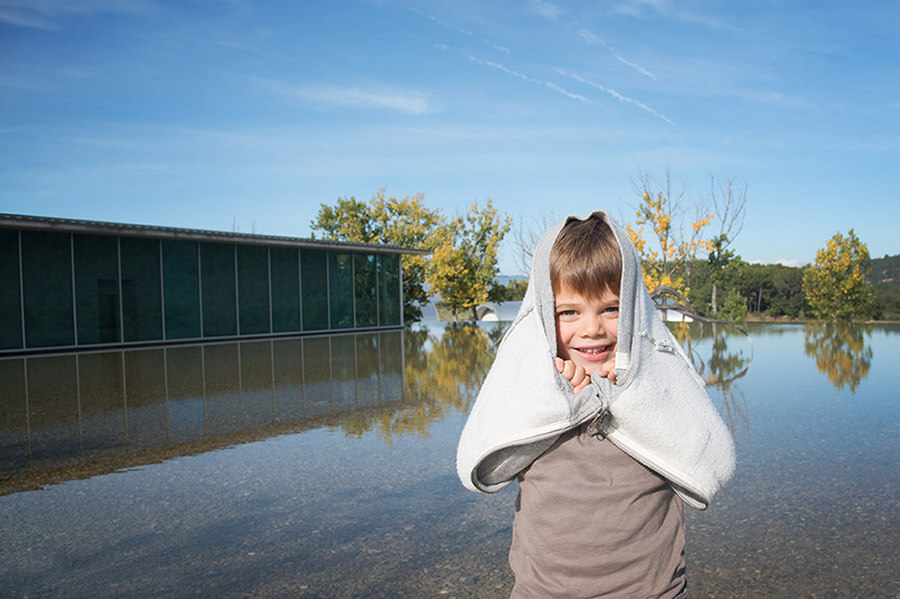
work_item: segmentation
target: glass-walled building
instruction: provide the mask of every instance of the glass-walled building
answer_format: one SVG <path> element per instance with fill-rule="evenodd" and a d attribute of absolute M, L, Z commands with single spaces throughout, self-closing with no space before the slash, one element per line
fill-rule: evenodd
<path fill-rule="evenodd" d="M 181 342 L 253 336 L 288 335 L 402 327 L 401 254 L 422 252 L 393 246 L 322 241 L 293 238 L 0 214 L 0 353 L 151 343 Z"/>

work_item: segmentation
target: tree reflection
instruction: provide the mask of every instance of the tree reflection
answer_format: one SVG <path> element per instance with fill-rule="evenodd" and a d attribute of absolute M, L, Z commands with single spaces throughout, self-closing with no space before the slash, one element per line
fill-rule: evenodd
<path fill-rule="evenodd" d="M 454 415 L 466 415 L 493 361 L 496 347 L 509 323 L 502 323 L 498 326 L 483 327 L 470 323 L 449 323 L 441 327 L 425 327 L 408 330 L 404 333 L 405 353 L 403 397 L 401 402 L 377 411 L 352 412 L 345 415 L 340 424 L 348 435 L 359 436 L 373 432 L 390 445 L 395 436 L 412 435 L 427 438 L 432 424 Z M 734 436 L 746 436 L 749 431 L 747 399 L 735 382 L 747 373 L 753 355 L 745 355 L 744 335 L 722 325 L 672 323 L 672 332 L 685 348 L 695 367 L 707 384 L 711 396 L 718 405 L 720 413 Z"/>
<path fill-rule="evenodd" d="M 419 345 L 419 352 L 415 359 L 407 352 L 406 379 L 406 395 L 433 406 L 429 408 L 442 416 L 449 408 L 459 413 L 466 413 L 490 367 L 494 357 L 492 346 L 500 328 L 484 329 L 470 323 L 451 323 L 444 328 L 442 334 L 428 333 L 427 343 Z"/>
<path fill-rule="evenodd" d="M 387 410 L 351 413 L 340 423 L 347 435 L 360 436 L 372 431 L 390 445 L 395 435 L 413 435 L 428 439 L 430 426 L 451 414 L 467 413 L 493 360 L 493 345 L 504 329 L 497 327 L 484 329 L 470 323 L 452 323 L 440 328 L 419 328 L 408 330 L 404 333 L 405 354 L 403 400 L 401 404 Z"/>
<path fill-rule="evenodd" d="M 804 331 L 805 339 L 804 348 L 806 355 L 814 358 L 818 370 L 826 376 L 836 389 L 841 390 L 847 385 L 853 394 L 860 382 L 868 376 L 873 354 L 871 347 L 866 342 L 871 333 L 871 327 L 864 325 L 842 324 L 830 322 L 807 323 Z"/>
<path fill-rule="evenodd" d="M 729 348 L 729 332 L 734 335 L 727 326 L 700 323 L 690 326 L 685 323 L 678 323 L 672 327 L 672 332 L 685 348 L 694 366 L 707 385 L 710 396 L 714 398 L 721 397 L 720 413 L 735 438 L 749 435 L 749 417 L 746 397 L 743 392 L 734 382 L 746 375 L 752 360 L 752 345 L 750 356 L 745 356 L 742 349 Z M 712 344 L 708 347 L 704 340 L 712 338 Z"/>

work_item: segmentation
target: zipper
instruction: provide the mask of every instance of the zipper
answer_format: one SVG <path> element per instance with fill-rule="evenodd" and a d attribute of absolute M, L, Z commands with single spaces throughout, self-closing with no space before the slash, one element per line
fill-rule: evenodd
<path fill-rule="evenodd" d="M 591 420 L 588 427 L 588 430 L 593 437 L 598 437 L 605 440 L 607 436 L 607 427 L 611 419 L 611 415 L 607 406 L 601 406 Z"/>

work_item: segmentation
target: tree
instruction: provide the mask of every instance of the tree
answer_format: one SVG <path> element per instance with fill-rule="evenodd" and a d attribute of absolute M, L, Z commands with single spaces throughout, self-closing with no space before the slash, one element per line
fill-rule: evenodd
<path fill-rule="evenodd" d="M 725 319 L 735 323 L 742 324 L 746 323 L 748 312 L 746 301 L 740 294 L 737 289 L 732 288 L 727 293 L 722 307 L 721 316 Z"/>
<path fill-rule="evenodd" d="M 850 229 L 846 238 L 838 231 L 817 253 L 815 263 L 805 269 L 803 277 L 803 289 L 813 313 L 817 318 L 838 321 L 846 321 L 870 318 L 875 304 L 875 296 L 871 286 L 864 280 L 870 269 L 868 247 L 855 236 L 854 229 Z"/>
<path fill-rule="evenodd" d="M 741 258 L 728 248 L 742 230 L 745 215 L 747 196 L 747 186 L 729 174 L 724 179 L 717 182 L 715 176 L 711 174 L 710 179 L 709 201 L 715 220 L 719 226 L 719 234 L 712 239 L 708 262 L 711 267 L 712 284 L 711 303 L 712 313 L 714 317 L 718 314 L 718 289 L 720 284 L 724 283 L 730 273 L 726 270 L 733 261 Z"/>
<path fill-rule="evenodd" d="M 667 169 L 664 191 L 654 191 L 658 184 L 646 174 L 641 175 L 640 184 L 635 186 L 643 195 L 637 211 L 634 226 L 629 223 L 626 227 L 626 231 L 640 254 L 644 273 L 644 282 L 650 292 L 660 286 L 670 287 L 687 297 L 690 288 L 691 268 L 698 250 L 712 250 L 711 242 L 703 239 L 703 231 L 713 218 L 712 214 L 703 215 L 699 207 L 687 234 L 684 227 L 685 211 L 681 204 L 684 191 L 674 197 L 671 192 L 670 176 Z M 652 235 L 648 232 L 649 241 L 643 237 L 645 225 L 650 227 Z"/>
<path fill-rule="evenodd" d="M 520 216 L 513 233 L 513 242 L 516 249 L 517 264 L 521 274 L 528 275 L 531 271 L 533 252 L 542 236 L 551 226 L 561 221 L 562 217 L 549 210 L 543 209 L 538 216 L 533 216 L 527 220 Z"/>
<path fill-rule="evenodd" d="M 499 215 L 489 199 L 482 210 L 474 203 L 466 215 L 455 218 L 441 234 L 445 236 L 434 250 L 428 276 L 432 292 L 439 295 L 450 308 L 456 321 L 461 310 L 471 309 L 474 321 L 476 306 L 486 301 L 490 287 L 497 272 L 497 255 L 500 242 L 511 227 L 511 219 L 504 215 Z"/>
<path fill-rule="evenodd" d="M 712 314 L 715 318 L 718 314 L 718 288 L 735 270 L 736 262 L 740 262 L 740 257 L 735 255 L 734 251 L 727 249 L 729 240 L 726 234 L 720 234 L 710 242 L 711 250 L 707 261 L 709 265 L 709 276 L 711 284 L 711 292 L 710 305 Z"/>
<path fill-rule="evenodd" d="M 392 244 L 415 249 L 433 250 L 445 235 L 443 231 L 446 226 L 445 218 L 436 210 L 425 208 L 423 193 L 401 199 L 386 196 L 384 187 L 367 203 L 358 201 L 354 197 L 338 199 L 334 207 L 322 204 L 316 218 L 310 225 L 313 231 L 321 231 L 324 239 L 368 243 Z M 424 288 L 428 263 L 427 256 L 403 255 L 401 260 L 404 272 L 403 285 L 404 321 L 413 321 L 421 318 L 421 305 L 427 301 L 427 294 Z"/>
<path fill-rule="evenodd" d="M 528 282 L 526 279 L 510 279 L 505 286 L 494 280 L 488 292 L 488 301 L 494 302 L 521 301 L 524 297 L 527 290 Z"/>

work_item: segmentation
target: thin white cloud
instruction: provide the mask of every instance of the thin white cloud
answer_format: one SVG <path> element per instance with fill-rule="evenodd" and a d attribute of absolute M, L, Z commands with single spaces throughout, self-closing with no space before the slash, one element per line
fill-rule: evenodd
<path fill-rule="evenodd" d="M 658 79 L 654 74 L 643 67 L 624 58 L 615 52 L 614 54 L 615 59 L 632 68 L 636 70 L 642 74 L 655 81 Z"/>
<path fill-rule="evenodd" d="M 671 125 L 675 124 L 665 116 L 646 104 L 623 95 L 611 89 L 605 87 L 599 84 L 584 78 L 574 73 L 569 72 L 562 69 L 556 69 L 559 74 L 563 76 L 568 77 L 605 93 L 623 102 L 629 103 L 634 105 Z"/>
<path fill-rule="evenodd" d="M 469 30 L 458 27 L 444 20 L 429 14 L 424 13 L 412 7 L 403 7 L 407 10 L 417 15 L 422 18 L 429 20 L 441 26 L 464 36 L 476 39 L 502 53 L 507 54 L 511 53 L 509 49 L 486 38 L 478 36 Z"/>
<path fill-rule="evenodd" d="M 364 88 L 356 86 L 343 86 L 324 83 L 316 84 L 294 85 L 275 80 L 260 78 L 250 78 L 259 84 L 283 96 L 324 105 L 360 108 L 377 108 L 394 110 L 414 115 L 420 115 L 430 111 L 430 107 L 427 98 L 422 92 L 402 90 L 385 87 Z"/>
<path fill-rule="evenodd" d="M 538 80 L 530 78 L 529 76 L 509 68 L 501 64 L 486 60 L 482 60 L 467 54 L 466 57 L 471 61 L 483 65 L 491 67 L 526 81 L 534 83 L 540 83 Z"/>
<path fill-rule="evenodd" d="M 650 79 L 657 80 L 657 77 L 647 69 L 638 64 L 628 60 L 621 56 L 614 50 L 601 38 L 586 28 L 583 28 L 578 31 L 579 36 L 591 45 L 600 45 L 610 51 L 616 60 L 636 70 Z"/>
<path fill-rule="evenodd" d="M 426 98 L 419 92 L 406 93 L 387 90 L 383 91 L 373 91 L 365 90 L 355 87 L 324 85 L 298 88 L 298 93 L 307 98 L 330 104 L 363 108 L 371 107 L 395 110 L 415 115 L 420 115 L 428 112 L 428 104 Z"/>
<path fill-rule="evenodd" d="M 581 95 L 570 92 L 559 86 L 549 81 L 546 81 L 542 83 L 549 88 L 555 91 L 572 99 L 587 103 L 591 102 L 585 97 Z"/>
<path fill-rule="evenodd" d="M 546 18 L 554 20 L 558 18 L 561 12 L 558 6 L 552 3 L 541 0 L 530 0 L 529 5 L 529 9 L 536 14 Z"/>
<path fill-rule="evenodd" d="M 496 44 L 484 38 L 481 38 L 483 42 L 489 45 L 495 49 L 503 53 L 507 54 L 511 54 L 510 50 L 502 45 Z"/>
<path fill-rule="evenodd" d="M 44 0 L 40 1 L 0 0 L 0 22 L 15 26 L 48 30 L 58 30 L 62 28 L 61 21 L 70 16 L 79 15 L 147 12 L 151 6 L 144 0 Z"/>
<path fill-rule="evenodd" d="M 611 10 L 613 13 L 636 17 L 643 17 L 648 9 L 657 14 L 664 14 L 668 11 L 664 0 L 622 0 L 615 5 Z"/>
<path fill-rule="evenodd" d="M 610 10 L 614 13 L 637 18 L 647 18 L 651 13 L 661 17 L 674 19 L 703 25 L 713 28 L 728 27 L 720 19 L 683 10 L 682 5 L 678 3 L 674 4 L 668 0 L 623 0 Z"/>
<path fill-rule="evenodd" d="M 498 70 L 527 82 L 544 86 L 571 99 L 586 103 L 592 103 L 589 99 L 584 96 L 570 92 L 554 83 L 534 78 L 515 70 L 509 68 L 501 64 L 477 58 L 470 55 L 465 55 L 469 60 L 475 63 L 490 67 Z"/>
<path fill-rule="evenodd" d="M 606 43 L 602 39 L 586 28 L 583 28 L 578 31 L 578 34 L 588 43 L 594 45 L 601 45 L 607 47 Z"/>

